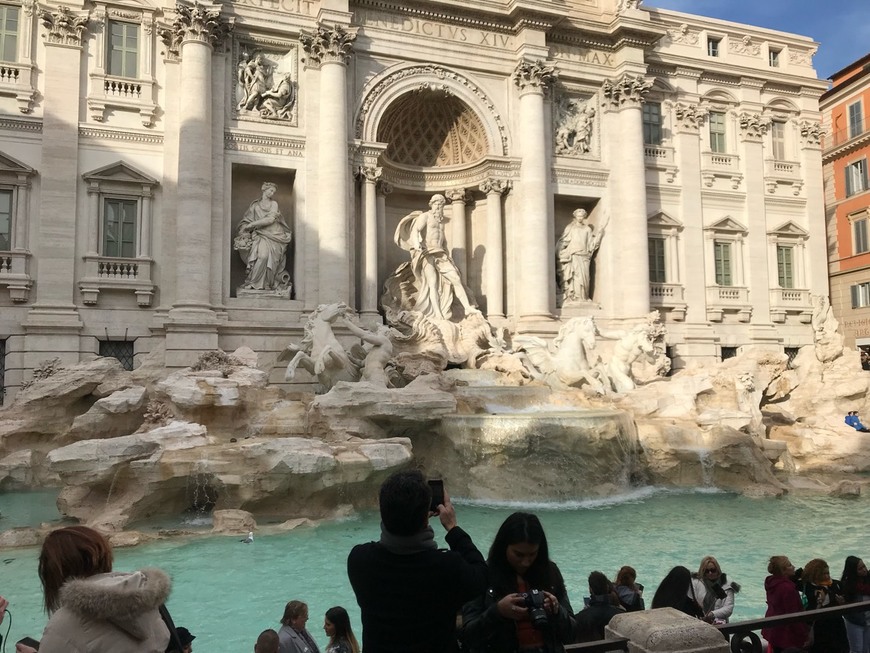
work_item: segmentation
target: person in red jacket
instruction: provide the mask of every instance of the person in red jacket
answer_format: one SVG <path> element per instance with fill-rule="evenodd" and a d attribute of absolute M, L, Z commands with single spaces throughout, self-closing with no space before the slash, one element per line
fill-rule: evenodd
<path fill-rule="evenodd" d="M 764 581 L 768 607 L 764 617 L 770 617 L 792 613 L 800 612 L 804 610 L 797 585 L 793 579 L 796 570 L 787 556 L 772 556 L 769 561 L 768 570 L 770 574 Z M 802 648 L 807 645 L 809 634 L 809 626 L 803 622 L 796 622 L 762 629 L 762 635 L 770 644 L 774 653 L 780 653 L 785 649 L 793 647 Z"/>

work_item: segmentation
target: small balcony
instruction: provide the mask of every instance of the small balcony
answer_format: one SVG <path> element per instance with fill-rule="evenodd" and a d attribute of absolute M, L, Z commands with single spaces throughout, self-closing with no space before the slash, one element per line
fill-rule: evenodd
<path fill-rule="evenodd" d="M 153 80 L 135 79 L 103 74 L 95 72 L 90 75 L 91 83 L 87 102 L 91 119 L 97 122 L 104 122 L 106 109 L 110 107 L 138 111 L 143 125 L 147 127 L 152 125 L 157 106 L 153 101 Z"/>
<path fill-rule="evenodd" d="M 675 321 L 681 321 L 685 319 L 686 309 L 686 303 L 684 299 L 684 288 L 682 284 L 674 283 L 651 282 L 650 287 L 650 304 L 652 308 L 669 311 Z"/>
<path fill-rule="evenodd" d="M 31 112 L 36 94 L 36 90 L 32 83 L 32 65 L 12 62 L 0 62 L 0 95 L 15 97 L 20 112 L 26 114 Z"/>
<path fill-rule="evenodd" d="M 770 308 L 772 321 L 776 323 L 785 323 L 787 314 L 798 314 L 801 323 L 810 323 L 813 309 L 810 293 L 808 289 L 772 288 L 770 292 Z"/>
<path fill-rule="evenodd" d="M 675 159 L 674 148 L 667 146 L 660 145 L 644 144 L 644 151 L 646 169 L 657 172 L 664 173 L 665 178 L 668 183 L 673 183 L 679 170 L 675 164 Z M 648 180 L 655 183 L 655 179 Z"/>
<path fill-rule="evenodd" d="M 0 251 L 0 286 L 5 286 L 8 290 L 12 301 L 16 303 L 28 302 L 30 290 L 32 286 L 32 280 L 28 272 L 29 266 L 30 252 L 24 251 Z"/>
<path fill-rule="evenodd" d="M 830 151 L 847 145 L 851 145 L 852 141 L 858 142 L 870 137 L 870 125 L 864 119 L 843 129 L 835 131 L 829 136 L 825 136 L 823 147 L 824 154 L 827 155 Z"/>
<path fill-rule="evenodd" d="M 780 185 L 791 187 L 793 194 L 798 196 L 803 186 L 803 180 L 801 174 L 801 167 L 799 162 L 784 161 L 771 159 L 766 159 L 764 163 L 765 165 L 765 184 L 769 193 L 775 193 Z"/>
<path fill-rule="evenodd" d="M 126 291 L 134 293 L 137 299 L 137 304 L 141 307 L 150 307 L 154 292 L 154 285 L 151 277 L 153 260 L 148 258 L 139 258 L 133 259 L 97 256 L 84 256 L 85 266 L 84 277 L 79 283 L 83 303 L 87 305 L 96 305 L 101 290 Z"/>
<path fill-rule="evenodd" d="M 707 314 L 710 321 L 721 322 L 725 313 L 736 313 L 739 322 L 748 322 L 751 317 L 752 309 L 749 299 L 749 288 L 739 286 L 720 286 L 707 286 L 706 291 Z"/>
<path fill-rule="evenodd" d="M 743 175 L 740 170 L 740 157 L 735 154 L 722 153 L 706 151 L 702 152 L 701 173 L 702 180 L 707 187 L 712 187 L 718 178 L 724 179 L 728 181 L 733 189 L 738 189 L 743 178 Z"/>

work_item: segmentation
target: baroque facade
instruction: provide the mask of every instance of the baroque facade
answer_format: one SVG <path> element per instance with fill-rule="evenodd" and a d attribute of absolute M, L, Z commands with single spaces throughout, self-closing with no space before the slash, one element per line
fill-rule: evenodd
<path fill-rule="evenodd" d="M 71 363 L 101 352 L 131 363 L 164 346 L 169 366 L 188 366 L 202 350 L 242 346 L 276 356 L 320 303 L 343 301 L 371 323 L 380 320 L 382 285 L 408 256 L 393 238 L 403 218 L 443 194 L 445 235 L 456 268 L 488 321 L 511 332 L 552 336 L 569 317 L 591 316 L 606 329 L 634 324 L 654 308 L 662 313 L 676 367 L 730 355 L 746 345 L 782 350 L 812 343 L 812 295 L 827 293 L 819 101 L 825 87 L 811 66 L 817 44 L 805 37 L 648 7 L 637 1 L 595 0 L 457 3 L 326 0 L 241 0 L 216 4 L 138 0 L 97 0 L 60 6 L 27 0 L 0 0 L 0 354 L 5 389 L 13 394 L 46 358 Z"/>
<path fill-rule="evenodd" d="M 825 136 L 823 154 L 826 212 L 828 228 L 831 299 L 831 305 L 842 326 L 846 344 L 870 352 L 870 228 L 870 189 L 867 164 L 870 151 L 870 53 L 831 76 L 832 88 L 822 96 L 820 104 L 822 110 Z"/>

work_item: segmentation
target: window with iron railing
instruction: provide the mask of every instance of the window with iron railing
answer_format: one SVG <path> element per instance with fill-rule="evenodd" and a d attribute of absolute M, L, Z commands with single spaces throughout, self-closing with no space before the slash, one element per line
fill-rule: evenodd
<path fill-rule="evenodd" d="M 124 369 L 129 371 L 133 370 L 134 360 L 134 341 L 99 340 L 99 356 L 116 358 L 121 364 Z"/>

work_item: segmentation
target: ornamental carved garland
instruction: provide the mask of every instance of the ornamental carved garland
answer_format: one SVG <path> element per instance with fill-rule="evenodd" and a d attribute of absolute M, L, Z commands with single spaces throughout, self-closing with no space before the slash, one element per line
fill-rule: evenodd
<path fill-rule="evenodd" d="M 355 33 L 350 32 L 340 25 L 334 25 L 332 29 L 319 25 L 314 32 L 301 31 L 299 39 L 306 56 L 304 61 L 312 63 L 320 63 L 324 61 L 336 61 L 342 63 L 347 63 L 353 51 L 353 44 L 357 37 Z"/>
<path fill-rule="evenodd" d="M 42 10 L 40 15 L 43 25 L 48 31 L 46 37 L 48 43 L 57 44 L 80 46 L 88 25 L 89 18 L 87 14 L 83 15 L 73 14 L 67 6 L 59 6 L 56 11 Z"/>
<path fill-rule="evenodd" d="M 508 155 L 508 140 L 505 126 L 492 101 L 483 90 L 463 75 L 434 64 L 407 67 L 394 73 L 377 82 L 373 88 L 366 94 L 355 125 L 355 138 L 362 138 L 367 117 L 372 108 L 382 95 L 392 86 L 408 78 L 417 76 L 434 78 L 440 80 L 449 80 L 468 89 L 491 115 L 499 132 L 502 146 L 502 155 Z M 433 84 L 424 80 L 421 84 Z"/>
<path fill-rule="evenodd" d="M 609 105 L 613 108 L 628 105 L 640 105 L 643 101 L 645 96 L 654 83 L 641 76 L 635 76 L 625 73 L 617 81 L 606 79 L 602 85 L 602 93 L 605 99 L 604 106 Z"/>
<path fill-rule="evenodd" d="M 208 8 L 196 1 L 191 5 L 180 2 L 176 4 L 176 17 L 169 28 L 160 29 L 159 34 L 169 53 L 179 55 L 181 45 L 184 40 L 194 40 L 210 44 L 214 47 L 220 46 L 232 30 L 233 26 L 232 22 L 221 20 L 221 10 Z"/>

